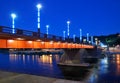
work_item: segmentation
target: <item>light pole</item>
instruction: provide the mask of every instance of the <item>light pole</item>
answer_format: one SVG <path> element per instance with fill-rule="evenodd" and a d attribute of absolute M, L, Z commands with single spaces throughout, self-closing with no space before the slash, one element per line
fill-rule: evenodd
<path fill-rule="evenodd" d="M 65 33 L 67 32 L 63 31 L 63 38 L 65 41 Z"/>
<path fill-rule="evenodd" d="M 93 36 L 91 36 L 91 44 L 93 44 Z"/>
<path fill-rule="evenodd" d="M 48 36 L 48 33 L 49 25 L 46 25 L 46 33 Z"/>
<path fill-rule="evenodd" d="M 12 31 L 13 35 L 15 32 L 15 28 L 14 30 L 15 26 L 15 22 L 14 21 L 16 17 L 16 14 L 12 13 L 11 15 L 12 19 L 12 29 L 13 27 Z"/>
<path fill-rule="evenodd" d="M 74 43 L 75 41 L 75 37 L 76 35 L 74 33 L 73 38 Z"/>
<path fill-rule="evenodd" d="M 95 38 L 95 44 L 98 45 L 98 38 Z"/>
<path fill-rule="evenodd" d="M 80 43 L 82 40 L 82 29 L 80 29 Z"/>
<path fill-rule="evenodd" d="M 87 42 L 89 42 L 89 33 L 87 33 Z"/>
<path fill-rule="evenodd" d="M 69 29 L 70 21 L 67 21 L 67 29 L 68 33 L 67 31 L 68 38 L 69 40 Z"/>
<path fill-rule="evenodd" d="M 41 4 L 37 4 L 37 6 L 36 6 L 38 10 L 38 14 L 37 21 L 38 33 L 39 37 L 40 35 L 40 10 L 42 7 L 42 5 Z"/>

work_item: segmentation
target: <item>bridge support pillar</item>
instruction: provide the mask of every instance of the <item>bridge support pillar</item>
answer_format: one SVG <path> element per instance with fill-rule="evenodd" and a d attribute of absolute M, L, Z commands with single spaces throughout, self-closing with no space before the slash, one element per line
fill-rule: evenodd
<path fill-rule="evenodd" d="M 63 52 L 64 50 L 64 54 L 61 56 L 60 63 L 71 63 L 75 64 L 84 63 L 90 63 L 97 62 L 101 53 L 97 51 L 100 51 L 96 48 L 93 49 L 64 49 Z"/>

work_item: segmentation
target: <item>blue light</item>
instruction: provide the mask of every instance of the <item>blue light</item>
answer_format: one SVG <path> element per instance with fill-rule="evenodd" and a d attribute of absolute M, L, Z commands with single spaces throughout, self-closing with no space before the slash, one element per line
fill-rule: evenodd
<path fill-rule="evenodd" d="M 46 33 L 48 36 L 48 33 L 49 25 L 46 25 Z"/>
<path fill-rule="evenodd" d="M 80 29 L 80 41 L 82 41 L 82 29 Z"/>
<path fill-rule="evenodd" d="M 14 21 L 16 17 L 16 14 L 12 13 L 11 15 L 12 19 L 12 28 L 13 28 L 12 32 L 14 35 L 15 32 L 15 28 L 14 30 L 15 26 L 15 22 Z"/>
<path fill-rule="evenodd" d="M 42 7 L 41 3 L 40 5 L 39 3 L 36 7 L 38 8 L 38 30 L 40 27 L 40 10 Z"/>
<path fill-rule="evenodd" d="M 65 33 L 67 32 L 63 31 L 63 38 L 65 41 Z"/>
<path fill-rule="evenodd" d="M 68 33 L 68 38 L 69 36 L 69 29 L 70 21 L 67 21 L 67 27 L 68 31 L 67 29 Z"/>

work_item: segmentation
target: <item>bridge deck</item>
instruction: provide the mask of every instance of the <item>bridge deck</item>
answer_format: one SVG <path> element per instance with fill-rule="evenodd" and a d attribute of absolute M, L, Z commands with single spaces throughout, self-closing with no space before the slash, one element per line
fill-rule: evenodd
<path fill-rule="evenodd" d="M 61 37 L 53 35 L 49 35 L 41 33 L 39 34 L 36 32 L 23 30 L 19 29 L 15 29 L 15 33 L 13 35 L 12 31 L 13 29 L 8 27 L 2 26 L 0 26 L 0 48 L 32 48 L 36 49 L 43 48 L 93 48 L 93 46 L 91 45 L 81 43 L 77 42 L 78 43 L 73 42 L 72 38 L 66 39 L 65 40 Z"/>

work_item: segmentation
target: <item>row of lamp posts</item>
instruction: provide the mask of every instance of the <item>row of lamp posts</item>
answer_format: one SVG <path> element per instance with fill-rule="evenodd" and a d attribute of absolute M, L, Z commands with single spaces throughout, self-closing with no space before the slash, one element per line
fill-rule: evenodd
<path fill-rule="evenodd" d="M 41 31 L 40 30 L 41 26 L 40 28 L 41 25 L 40 24 L 41 20 L 40 22 L 40 11 L 42 7 L 42 5 L 41 4 L 37 4 L 37 6 L 36 6 L 38 10 L 37 19 L 37 24 L 38 32 L 38 36 L 40 36 Z M 14 35 L 15 31 L 15 21 L 14 21 L 16 17 L 16 14 L 12 13 L 11 15 L 12 19 L 12 32 Z M 70 28 L 70 21 L 67 21 L 67 35 L 69 40 L 70 30 L 69 31 Z M 80 29 L 80 43 L 82 40 L 82 29 Z M 48 36 L 49 32 L 48 34 L 49 25 L 46 25 L 46 33 Z M 63 33 L 63 38 L 65 41 L 66 35 L 65 37 L 66 32 L 64 30 Z M 89 33 L 87 33 L 87 42 L 89 42 Z M 74 43 L 75 41 L 75 39 L 76 35 L 74 33 L 73 38 Z M 93 45 L 93 36 L 91 36 L 91 42 Z"/>

